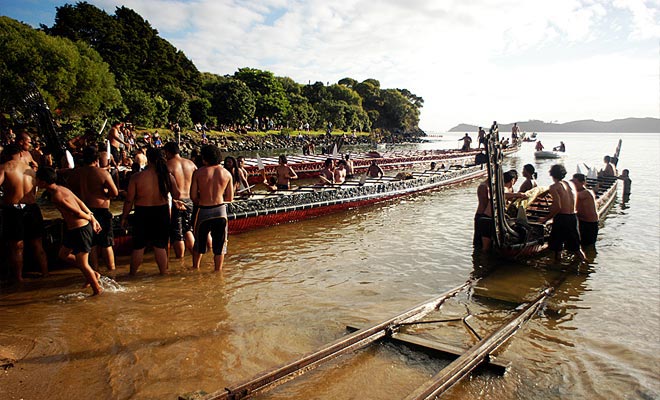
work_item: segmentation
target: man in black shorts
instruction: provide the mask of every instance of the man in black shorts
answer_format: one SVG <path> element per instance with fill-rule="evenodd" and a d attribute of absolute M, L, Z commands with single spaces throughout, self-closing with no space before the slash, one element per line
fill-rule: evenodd
<path fill-rule="evenodd" d="M 43 220 L 41 212 L 36 202 L 36 190 L 35 171 L 21 157 L 21 148 L 14 143 L 7 146 L 3 151 L 2 156 L 4 163 L 0 165 L 0 186 L 4 193 L 1 200 L 2 216 L 2 230 L 1 234 L 3 242 L 7 242 L 9 246 L 9 262 L 12 267 L 16 278 L 19 282 L 23 280 L 23 253 L 26 241 L 29 243 L 41 271 L 44 276 L 48 275 L 47 260 L 42 241 L 43 231 Z"/>
<path fill-rule="evenodd" d="M 63 245 L 72 250 L 76 260 L 76 264 L 85 277 L 87 282 L 92 288 L 94 296 L 100 294 L 103 290 L 98 282 L 99 274 L 89 266 L 89 253 L 91 249 L 93 234 L 100 231 L 101 227 L 87 206 L 67 188 L 56 184 L 57 176 L 56 172 L 50 167 L 43 167 L 36 174 L 38 186 L 45 189 L 51 194 L 51 201 L 61 213 L 68 230 L 64 234 Z"/>
<path fill-rule="evenodd" d="M 563 165 L 558 164 L 551 166 L 550 174 L 554 181 L 554 184 L 550 186 L 549 192 L 552 198 L 552 203 L 548 215 L 544 218 L 539 219 L 539 223 L 544 223 L 549 219 L 554 218 L 551 232 L 549 240 L 549 248 L 555 252 L 555 260 L 559 261 L 562 249 L 572 252 L 583 261 L 586 261 L 586 257 L 580 246 L 580 237 L 578 228 L 577 207 L 577 195 L 574 186 L 569 182 L 563 180 L 567 172 Z"/>

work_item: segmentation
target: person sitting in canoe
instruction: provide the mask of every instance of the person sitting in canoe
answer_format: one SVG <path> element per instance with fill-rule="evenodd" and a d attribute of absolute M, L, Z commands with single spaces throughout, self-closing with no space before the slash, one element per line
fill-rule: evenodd
<path fill-rule="evenodd" d="M 337 168 L 335 168 L 334 173 L 334 183 L 337 184 L 341 184 L 345 182 L 347 174 L 346 169 L 346 164 L 345 160 L 340 160 L 338 163 Z"/>
<path fill-rule="evenodd" d="M 599 172 L 599 176 L 610 177 L 615 177 L 618 175 L 616 169 L 616 168 L 611 162 L 611 157 L 607 155 L 604 158 L 604 164 L 605 162 L 604 168 L 600 171 Z"/>
<path fill-rule="evenodd" d="M 368 169 L 367 175 L 371 178 L 382 178 L 384 174 L 383 170 L 382 169 L 377 163 L 375 160 L 372 160 L 371 164 Z"/>
<path fill-rule="evenodd" d="M 298 177 L 294 170 L 288 165 L 288 161 L 286 155 L 279 155 L 279 164 L 276 168 L 277 184 L 277 188 L 280 190 L 290 190 L 290 179 L 298 179 Z"/>
<path fill-rule="evenodd" d="M 331 158 L 327 158 L 324 163 L 324 168 L 320 172 L 319 180 L 320 179 L 319 185 L 332 185 L 334 182 L 334 162 Z"/>

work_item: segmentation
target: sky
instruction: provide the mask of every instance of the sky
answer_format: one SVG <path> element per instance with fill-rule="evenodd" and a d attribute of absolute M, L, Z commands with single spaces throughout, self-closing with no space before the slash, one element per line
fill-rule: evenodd
<path fill-rule="evenodd" d="M 604 121 L 629 117 L 660 117 L 660 0 L 260 0 L 87 0 L 112 15 L 117 6 L 125 6 L 138 12 L 166 39 L 192 59 L 199 70 L 224 75 L 243 67 L 263 69 L 305 84 L 319 81 L 332 84 L 347 76 L 360 81 L 371 78 L 379 80 L 382 88 L 405 88 L 424 99 L 419 127 L 428 131 L 445 131 L 460 123 L 489 126 L 493 120 L 509 123 L 538 119 L 548 122 L 565 122 L 584 119 Z M 0 0 L 0 13 L 36 27 L 40 24 L 53 25 L 56 8 L 67 1 L 35 0 Z"/>

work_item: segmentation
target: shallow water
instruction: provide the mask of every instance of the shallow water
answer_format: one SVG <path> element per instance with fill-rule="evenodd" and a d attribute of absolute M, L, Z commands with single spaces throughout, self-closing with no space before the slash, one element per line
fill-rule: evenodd
<path fill-rule="evenodd" d="M 229 250 L 223 273 L 212 273 L 212 258 L 206 255 L 201 272 L 188 271 L 191 259 L 171 260 L 169 276 L 160 277 L 150 256 L 136 277 L 128 278 L 128 258 L 119 258 L 114 283 L 104 279 L 105 294 L 91 298 L 89 289 L 81 289 L 82 275 L 76 270 L 59 270 L 47 279 L 30 280 L 20 288 L 3 288 L 0 297 L 0 359 L 13 360 L 13 365 L 0 374 L 0 399 L 29 399 L 113 398 L 124 399 L 176 398 L 178 394 L 199 390 L 213 392 L 294 359 L 346 334 L 346 324 L 364 325 L 384 319 L 466 281 L 482 264 L 498 267 L 477 283 L 472 297 L 463 293 L 445 304 L 435 317 L 474 315 L 470 322 L 483 337 L 512 315 L 518 302 L 529 300 L 558 275 L 547 256 L 521 263 L 507 263 L 473 255 L 470 247 L 477 181 L 417 196 L 295 223 L 266 228 L 230 237 Z M 579 160 L 600 167 L 603 155 L 612 152 L 620 135 L 624 140 L 619 168 L 631 169 L 632 196 L 625 206 L 619 199 L 603 225 L 592 263 L 578 273 L 572 273 L 540 314 L 530 321 L 498 353 L 513 363 L 505 377 L 480 372 L 450 389 L 445 398 L 518 399 L 612 398 L 651 399 L 659 398 L 660 302 L 660 191 L 658 187 L 660 144 L 659 135 L 633 134 L 539 134 L 547 148 L 564 141 L 568 147 L 567 168 L 572 173 Z M 278 399 L 403 399 L 449 362 L 386 341 L 338 359 L 263 396 Z M 452 344 L 472 345 L 475 340 L 460 322 L 412 326 L 409 331 Z M 507 161 L 520 171 L 526 162 L 536 165 L 542 185 L 550 182 L 547 172 L 553 160 L 534 162 L 532 142 Z M 458 135 L 446 134 L 446 140 L 418 145 L 422 148 L 456 147 Z"/>

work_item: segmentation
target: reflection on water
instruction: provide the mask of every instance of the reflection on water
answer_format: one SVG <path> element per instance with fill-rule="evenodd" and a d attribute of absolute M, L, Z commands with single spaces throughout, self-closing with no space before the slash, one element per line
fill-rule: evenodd
<path fill-rule="evenodd" d="M 223 273 L 212 273 L 212 260 L 208 256 L 201 272 L 188 271 L 191 259 L 171 260 L 169 275 L 160 277 L 150 254 L 136 277 L 128 277 L 128 258 L 118 258 L 118 270 L 102 280 L 107 293 L 93 298 L 82 286 L 84 280 L 78 270 L 56 270 L 50 278 L 27 281 L 22 287 L 3 288 L 0 297 L 0 365 L 13 364 L 0 375 L 0 399 L 116 398 L 123 399 L 175 398 L 178 394 L 201 390 L 212 392 L 294 359 L 346 334 L 345 325 L 364 325 L 387 318 L 469 279 L 475 282 L 473 290 L 457 296 L 427 318 L 464 317 L 479 336 L 485 336 L 573 264 L 554 266 L 549 255 L 516 264 L 473 253 L 470 247 L 477 181 L 401 200 L 231 236 Z M 624 138 L 620 167 L 630 168 L 634 192 L 626 206 L 616 205 L 601 230 L 597 253 L 591 253 L 589 267 L 571 272 L 541 312 L 497 352 L 513 363 L 504 378 L 484 371 L 452 388 L 446 398 L 461 399 L 657 398 L 660 392 L 658 359 L 660 323 L 658 265 L 660 250 L 658 186 L 660 140 L 657 136 L 633 135 Z M 336 360 L 303 377 L 266 394 L 265 398 L 308 399 L 402 399 L 449 362 L 386 341 Z M 618 136 L 540 134 L 550 144 L 562 138 L 570 149 L 569 167 L 583 148 L 587 163 L 595 164 L 614 148 Z M 461 321 L 410 326 L 404 329 L 444 343 L 469 346 L 478 340 Z M 507 162 L 520 170 L 525 163 L 536 163 L 541 184 L 547 184 L 550 162 L 532 160 L 533 145 L 525 144 L 521 152 Z"/>

